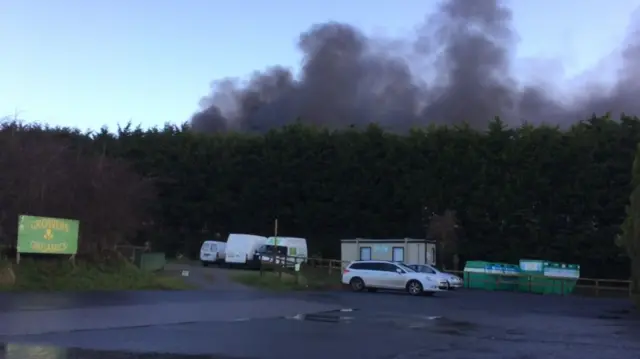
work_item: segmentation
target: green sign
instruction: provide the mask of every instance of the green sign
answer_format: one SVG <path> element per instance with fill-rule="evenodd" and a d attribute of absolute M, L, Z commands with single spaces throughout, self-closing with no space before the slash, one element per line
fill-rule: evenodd
<path fill-rule="evenodd" d="M 18 252 L 23 253 L 73 254 L 77 253 L 79 221 L 75 220 L 55 218 L 38 217 L 22 215 L 19 216 L 18 233 Z"/>

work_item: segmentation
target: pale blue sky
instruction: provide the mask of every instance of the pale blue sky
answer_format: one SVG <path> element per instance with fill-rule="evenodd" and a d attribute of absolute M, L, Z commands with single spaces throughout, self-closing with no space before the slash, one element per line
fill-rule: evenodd
<path fill-rule="evenodd" d="M 105 124 L 111 127 L 131 120 L 144 126 L 161 125 L 166 122 L 183 123 L 197 109 L 199 99 L 208 93 L 211 80 L 231 76 L 242 76 L 275 63 L 296 68 L 301 58 L 294 45 L 298 35 L 312 24 L 332 20 L 351 23 L 370 33 L 407 34 L 434 8 L 437 0 L 341 0 L 243 0 L 227 1 L 205 0 L 104 1 L 68 0 L 1 0 L 0 5 L 0 116 L 11 115 L 18 110 L 22 119 L 53 124 L 96 129 Z M 623 37 L 631 12 L 640 5 L 640 0 L 511 0 L 516 28 L 520 37 L 518 57 L 562 60 L 565 76 L 573 76 L 595 65 L 601 57 L 610 53 Z"/>

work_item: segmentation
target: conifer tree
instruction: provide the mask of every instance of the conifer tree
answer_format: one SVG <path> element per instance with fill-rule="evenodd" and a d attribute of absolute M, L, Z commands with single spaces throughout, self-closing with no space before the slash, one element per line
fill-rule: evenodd
<path fill-rule="evenodd" d="M 635 157 L 632 168 L 632 179 L 631 183 L 632 191 L 629 200 L 629 204 L 626 209 L 626 218 L 622 225 L 622 234 L 618 239 L 618 245 L 624 248 L 631 261 L 631 274 L 633 298 L 637 305 L 640 305 L 640 295 L 639 291 L 640 287 L 640 143 L 637 148 Z"/>

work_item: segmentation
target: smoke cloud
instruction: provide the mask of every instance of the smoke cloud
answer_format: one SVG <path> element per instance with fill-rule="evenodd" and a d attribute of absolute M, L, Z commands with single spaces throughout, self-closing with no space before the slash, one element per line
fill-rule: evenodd
<path fill-rule="evenodd" d="M 412 127 L 430 124 L 455 124 L 464 122 L 481 129 L 496 116 L 511 124 L 519 124 L 523 122 L 567 125 L 586 118 L 592 114 L 621 113 L 640 114 L 640 103 L 634 95 L 640 94 L 640 28 L 631 28 L 624 44 L 623 63 L 614 86 L 586 86 L 569 98 L 553 98 L 554 79 L 545 79 L 534 84 L 520 83 L 512 74 L 512 61 L 516 44 L 511 11 L 499 0 L 444 0 L 433 15 L 429 16 L 411 40 L 396 41 L 391 50 L 385 41 L 369 37 L 348 24 L 328 23 L 313 26 L 299 37 L 298 47 L 304 55 L 300 77 L 296 79 L 290 70 L 277 66 L 254 74 L 248 82 L 229 79 L 214 82 L 212 94 L 202 99 L 201 108 L 191 119 L 192 128 L 197 131 L 210 132 L 229 131 L 262 132 L 298 121 L 333 128 L 356 127 L 376 123 L 389 130 L 403 132 Z"/>

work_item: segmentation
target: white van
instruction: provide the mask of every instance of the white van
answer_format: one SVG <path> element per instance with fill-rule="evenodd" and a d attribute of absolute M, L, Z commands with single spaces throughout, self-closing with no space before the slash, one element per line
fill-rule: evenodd
<path fill-rule="evenodd" d="M 260 264 L 259 256 L 257 254 L 257 250 L 266 243 L 267 238 L 262 236 L 247 234 L 229 234 L 226 244 L 226 250 L 225 263 L 231 266 L 245 266 L 259 268 Z"/>
<path fill-rule="evenodd" d="M 276 263 L 281 263 L 286 258 L 286 267 L 292 267 L 297 263 L 305 263 L 308 257 L 307 239 L 296 237 L 269 237 L 266 241 L 265 245 L 259 249 L 262 262 L 272 262 L 273 254 L 275 251 L 276 255 Z"/>
<path fill-rule="evenodd" d="M 218 264 L 219 265 L 223 263 L 225 259 L 226 247 L 226 243 L 218 241 L 206 241 L 201 245 L 200 256 L 200 260 L 203 266 L 207 266 L 212 263 Z"/>

